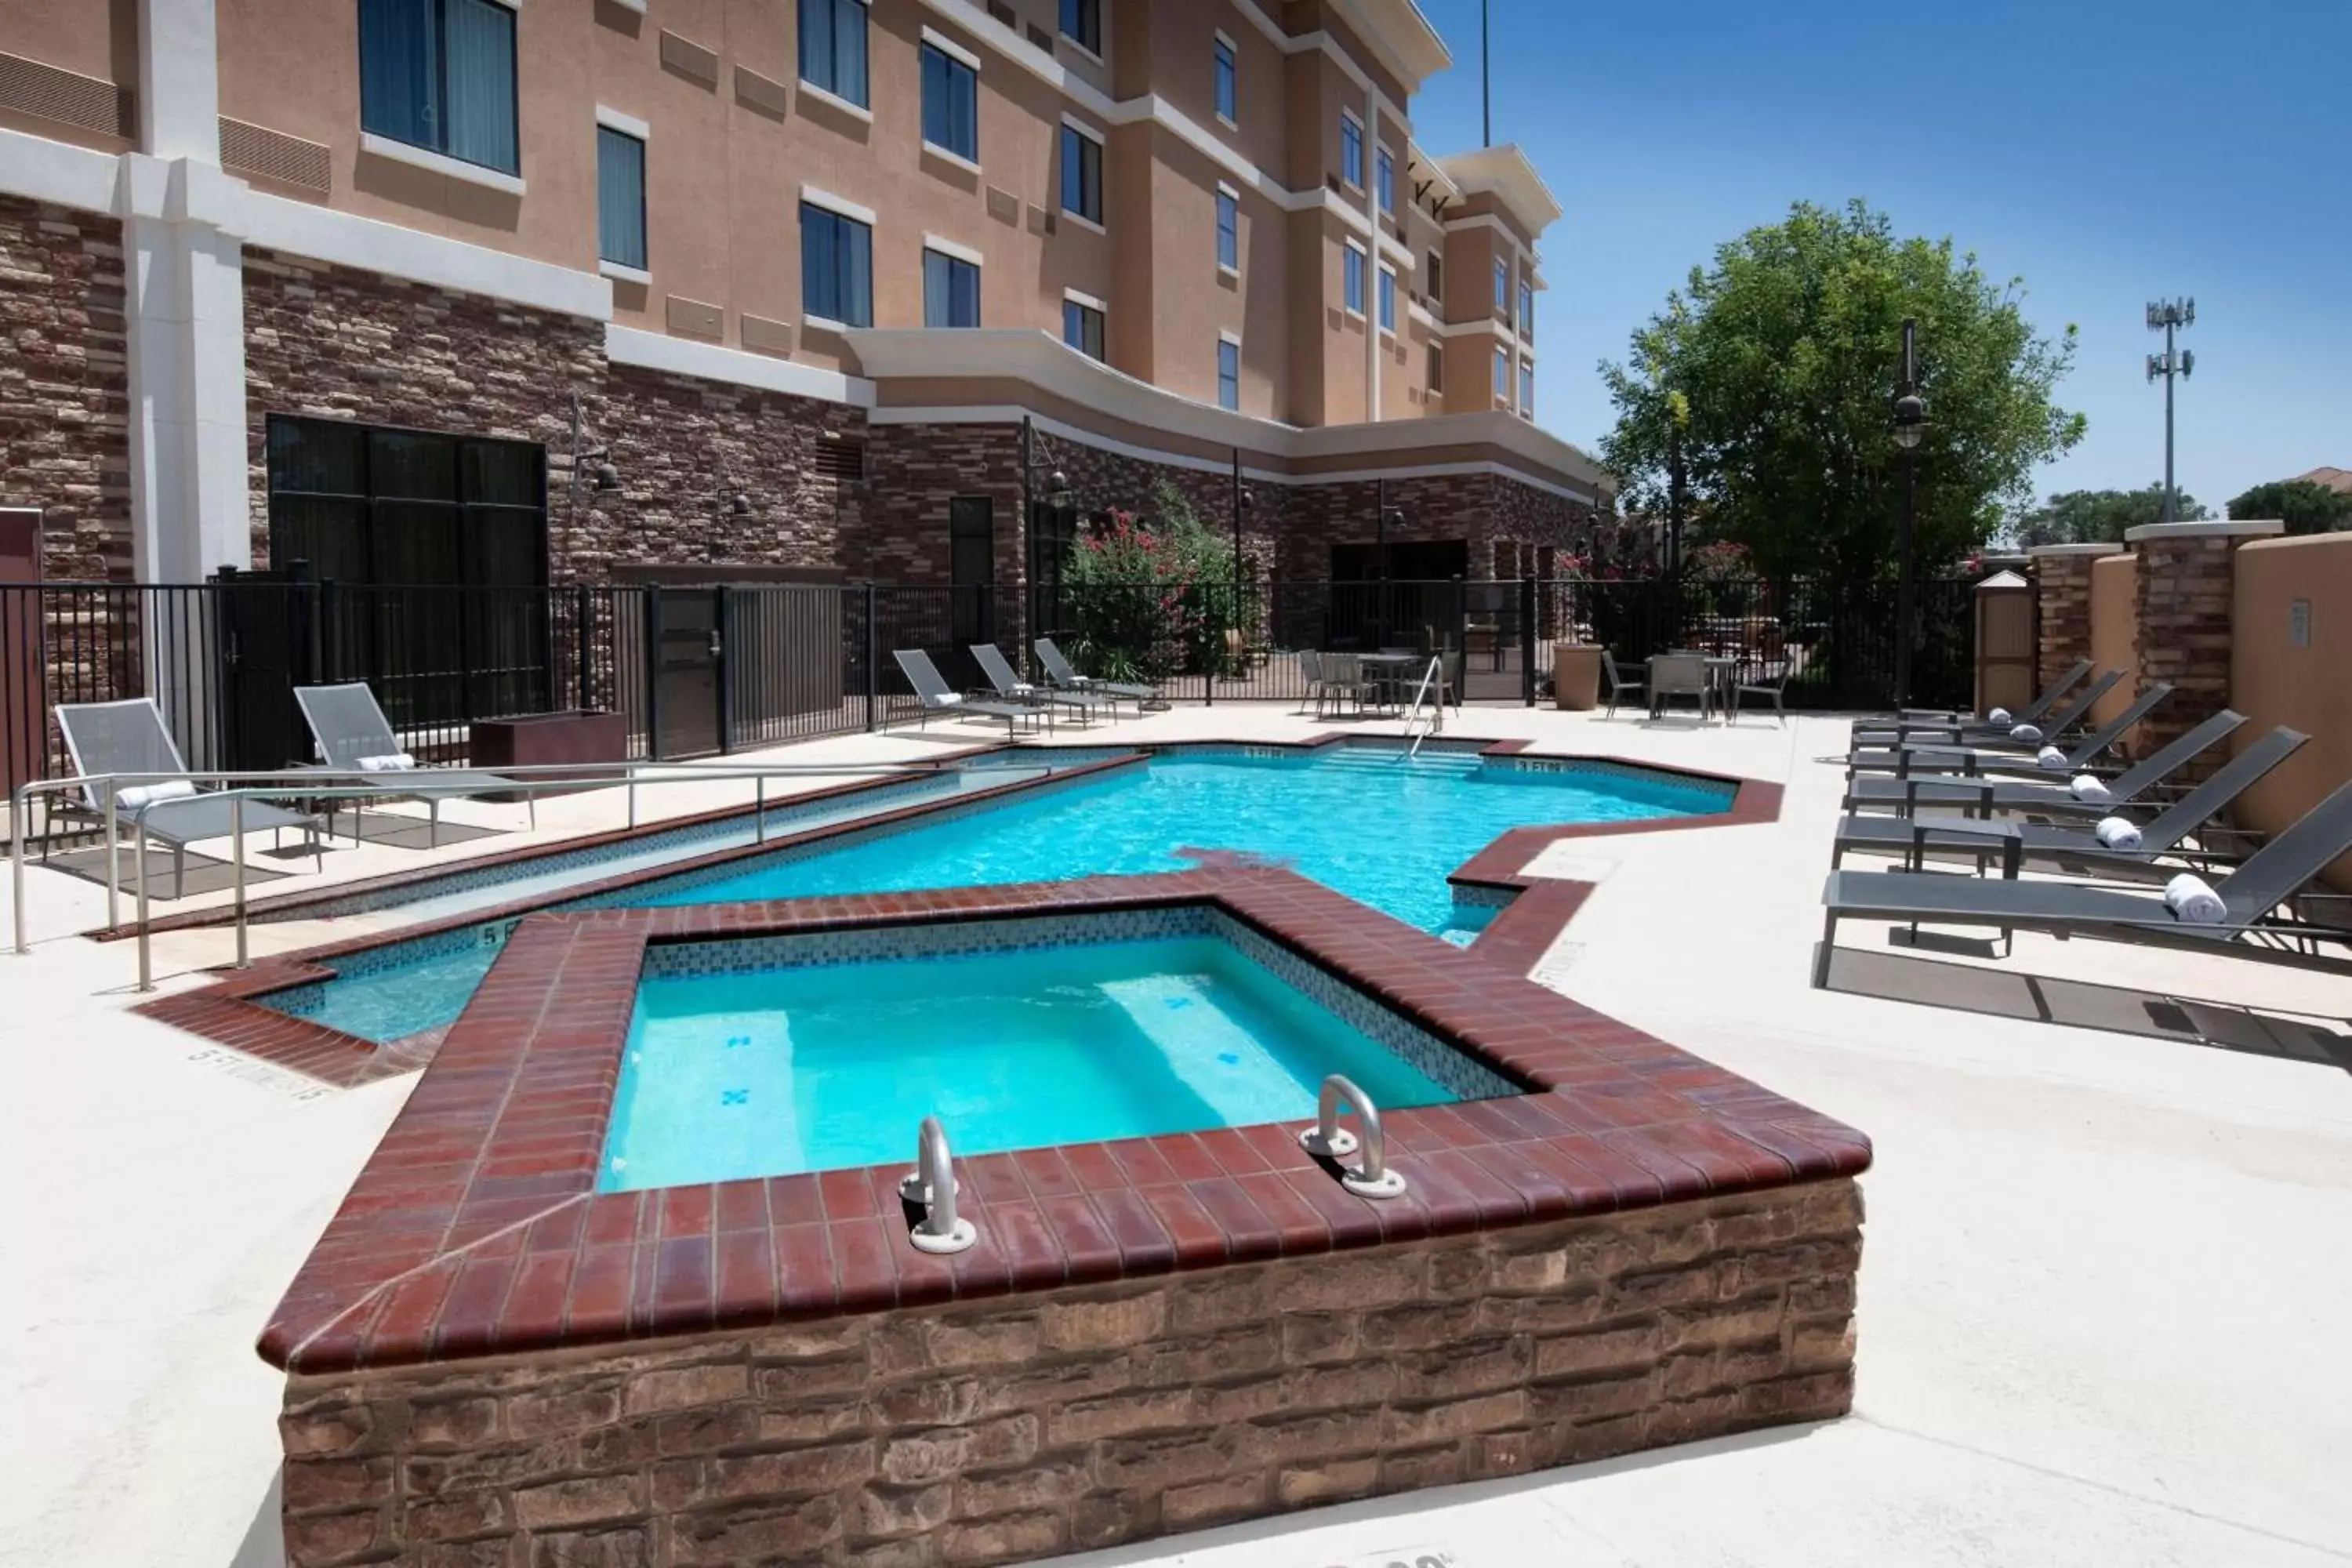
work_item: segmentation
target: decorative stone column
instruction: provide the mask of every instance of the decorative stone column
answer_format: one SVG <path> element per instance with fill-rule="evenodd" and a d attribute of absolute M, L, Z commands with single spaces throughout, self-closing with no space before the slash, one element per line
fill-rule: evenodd
<path fill-rule="evenodd" d="M 2121 552 L 2123 545 L 2104 542 L 2042 546 L 2028 551 L 2036 584 L 2039 630 L 2036 690 L 2045 688 L 2076 662 L 2092 657 L 2092 569 L 2097 559 Z"/>
<path fill-rule="evenodd" d="M 2126 539 L 2140 555 L 2137 592 L 2139 638 L 2138 686 L 2168 680 L 2176 689 L 2139 727 L 2140 749 L 2152 752 L 2179 736 L 2226 707 L 2230 694 L 2234 552 L 2249 540 L 2283 534 L 2284 522 L 2274 520 L 2235 520 L 2148 525 L 2127 531 Z M 2220 754 L 2210 751 L 2192 763 L 2183 776 L 2192 782 L 2209 775 L 2220 763 Z"/>

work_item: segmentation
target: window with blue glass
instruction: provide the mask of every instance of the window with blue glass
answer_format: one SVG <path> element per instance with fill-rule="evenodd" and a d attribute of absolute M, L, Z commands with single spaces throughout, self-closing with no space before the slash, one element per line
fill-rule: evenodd
<path fill-rule="evenodd" d="M 1216 196 L 1217 258 L 1220 267 L 1238 270 L 1238 196 L 1231 191 L 1220 189 Z"/>
<path fill-rule="evenodd" d="M 1066 122 L 1061 132 L 1061 203 L 1063 210 L 1097 224 L 1102 222 L 1101 144 Z"/>
<path fill-rule="evenodd" d="M 1218 379 L 1218 401 L 1221 407 L 1231 410 L 1239 410 L 1239 344 L 1229 339 L 1220 339 L 1217 352 Z"/>
<path fill-rule="evenodd" d="M 800 207 L 804 315 L 849 326 L 863 327 L 872 325 L 872 230 L 867 224 L 804 201 Z"/>
<path fill-rule="evenodd" d="M 799 72 L 802 81 L 858 107 L 869 107 L 867 56 L 868 7 L 865 0 L 799 0 Z"/>
<path fill-rule="evenodd" d="M 1104 358 L 1104 320 L 1102 311 L 1074 300 L 1066 300 L 1064 303 L 1064 335 L 1066 344 L 1099 362 Z"/>
<path fill-rule="evenodd" d="M 1378 321 L 1381 329 L 1393 332 L 1396 323 L 1396 276 L 1392 269 L 1383 267 L 1380 270 L 1378 284 Z"/>
<path fill-rule="evenodd" d="M 977 162 L 977 74 L 971 66 L 927 42 L 920 49 L 923 139 L 926 142 L 971 162 Z"/>
<path fill-rule="evenodd" d="M 1532 331 L 1533 295 L 1531 283 L 1523 278 L 1519 283 L 1517 296 L 1517 329 L 1522 337 L 1530 336 Z"/>
<path fill-rule="evenodd" d="M 514 11 L 491 0 L 362 0 L 359 17 L 362 128 L 365 132 L 511 174 L 520 174 Z"/>
<path fill-rule="evenodd" d="M 1215 112 L 1228 121 L 1237 121 L 1237 68 L 1234 47 L 1229 39 L 1220 36 L 1215 39 L 1213 67 L 1213 101 Z"/>
<path fill-rule="evenodd" d="M 980 324 L 980 268 L 970 262 L 927 247 L 923 253 L 925 327 L 929 328 L 977 328 Z"/>
<path fill-rule="evenodd" d="M 1507 308 L 1508 300 L 1509 272 L 1507 261 L 1498 258 L 1494 262 L 1494 306 L 1499 310 Z"/>
<path fill-rule="evenodd" d="M 1341 130 L 1341 174 L 1346 182 L 1360 189 L 1364 183 L 1364 133 L 1362 124 L 1353 115 L 1343 112 Z"/>
<path fill-rule="evenodd" d="M 1060 32 L 1087 51 L 1100 57 L 1102 45 L 1100 0 L 1060 0 Z"/>
<path fill-rule="evenodd" d="M 645 161 L 646 144 L 641 140 L 604 125 L 597 128 L 599 254 L 602 260 L 642 270 L 646 268 Z"/>
<path fill-rule="evenodd" d="M 1494 352 L 1494 396 L 1507 403 L 1510 395 L 1510 357 L 1507 352 L 1498 348 Z"/>
<path fill-rule="evenodd" d="M 1378 151 L 1376 158 L 1376 187 L 1379 210 L 1383 213 L 1393 213 L 1395 205 L 1394 195 L 1394 166 L 1392 155 L 1384 146 Z"/>
<path fill-rule="evenodd" d="M 1532 416 L 1534 397 L 1534 370 L 1531 363 L 1522 361 L 1519 369 L 1519 412 L 1524 415 Z"/>
<path fill-rule="evenodd" d="M 1349 312 L 1360 316 L 1364 312 L 1366 286 L 1365 270 L 1367 261 L 1366 253 L 1352 245 L 1343 247 L 1343 296 L 1345 307 Z"/>

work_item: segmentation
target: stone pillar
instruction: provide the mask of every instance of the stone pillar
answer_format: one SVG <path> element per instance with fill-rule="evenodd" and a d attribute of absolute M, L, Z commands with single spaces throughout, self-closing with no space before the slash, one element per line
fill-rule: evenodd
<path fill-rule="evenodd" d="M 2155 524 L 2128 531 L 2126 538 L 2140 555 L 2137 588 L 2139 639 L 2138 686 L 2167 680 L 2175 687 L 2174 694 L 2139 726 L 2140 747 L 2147 752 L 2159 748 L 2226 707 L 2230 694 L 2234 552 L 2251 539 L 2283 534 L 2285 524 L 2273 519 Z M 2220 755 L 2211 751 L 2192 763 L 2183 776 L 2194 783 L 2219 767 Z"/>
<path fill-rule="evenodd" d="M 2039 631 L 2035 690 L 2043 689 L 2079 660 L 2092 658 L 2092 567 L 2100 557 L 2119 553 L 2124 547 L 2115 542 L 2041 546 L 2029 551 L 2036 584 Z"/>

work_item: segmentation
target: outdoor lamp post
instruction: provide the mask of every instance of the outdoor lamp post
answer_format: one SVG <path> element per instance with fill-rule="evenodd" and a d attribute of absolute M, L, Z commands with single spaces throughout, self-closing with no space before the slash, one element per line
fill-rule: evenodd
<path fill-rule="evenodd" d="M 1024 638 L 1024 663 L 1036 675 L 1034 643 L 1042 604 L 1039 554 L 1035 534 L 1033 481 L 1036 468 L 1045 460 L 1036 455 L 1033 417 L 1023 416 L 1020 446 L 1020 496 L 1022 537 L 1024 544 L 1023 565 L 1028 589 L 1027 596 L 1031 615 L 1030 636 Z M 1066 474 L 1055 468 L 1045 477 L 1044 500 L 1058 510 L 1072 504 Z"/>
<path fill-rule="evenodd" d="M 1905 506 L 1898 538 L 1898 578 L 1894 679 L 1895 705 L 1898 710 L 1908 705 L 1911 698 L 1911 660 L 1913 642 L 1917 451 L 1926 432 L 1927 405 L 1918 393 L 1915 318 L 1903 322 L 1903 366 L 1901 389 L 1893 409 L 1894 439 L 1906 458 Z"/>

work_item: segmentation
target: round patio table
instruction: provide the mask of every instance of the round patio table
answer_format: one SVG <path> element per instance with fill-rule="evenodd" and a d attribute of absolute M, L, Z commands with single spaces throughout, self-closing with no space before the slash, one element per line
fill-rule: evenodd
<path fill-rule="evenodd" d="M 1378 702 L 1381 707 L 1402 707 L 1403 677 L 1409 672 L 1425 667 L 1425 659 L 1417 653 L 1367 653 L 1357 656 L 1360 665 L 1371 679 L 1379 694 Z"/>

